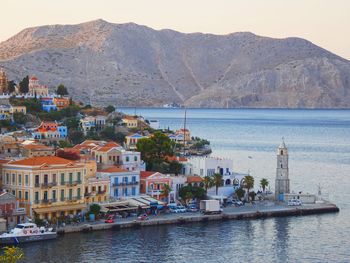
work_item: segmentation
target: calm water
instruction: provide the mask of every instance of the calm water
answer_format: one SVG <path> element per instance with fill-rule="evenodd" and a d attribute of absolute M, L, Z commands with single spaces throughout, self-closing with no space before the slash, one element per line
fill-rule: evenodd
<path fill-rule="evenodd" d="M 329 194 L 329 199 L 337 204 L 341 210 L 339 214 L 243 221 L 218 222 L 207 224 L 193 224 L 189 225 L 152 227 L 143 229 L 72 234 L 51 242 L 32 244 L 23 246 L 27 262 L 216 262 L 350 262 L 350 205 L 350 123 L 350 110 L 263 110 L 189 109 L 187 113 L 187 125 L 193 135 L 209 139 L 215 156 L 230 158 L 234 160 L 235 170 L 245 172 L 249 169 L 257 182 L 263 177 L 268 178 L 272 184 L 275 176 L 276 160 L 275 151 L 283 136 L 290 151 L 290 169 L 291 189 L 295 191 L 316 192 L 318 183 L 322 188 L 322 192 Z M 183 109 L 137 109 L 136 113 L 147 118 L 160 119 L 161 127 L 180 128 L 183 124 Z M 135 113 L 135 109 L 124 109 L 124 112 Z"/>

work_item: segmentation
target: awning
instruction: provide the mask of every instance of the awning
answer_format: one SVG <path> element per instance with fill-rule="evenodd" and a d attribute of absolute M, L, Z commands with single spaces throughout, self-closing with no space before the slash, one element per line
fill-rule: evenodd
<path fill-rule="evenodd" d="M 37 213 L 42 214 L 40 213 L 45 213 L 65 211 L 77 210 L 81 210 L 86 208 L 86 204 L 66 204 L 68 205 L 54 206 L 38 208 L 33 208 L 34 212 Z"/>

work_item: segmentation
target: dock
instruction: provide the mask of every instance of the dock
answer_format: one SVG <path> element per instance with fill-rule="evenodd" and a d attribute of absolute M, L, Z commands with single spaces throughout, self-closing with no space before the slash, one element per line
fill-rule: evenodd
<path fill-rule="evenodd" d="M 111 229 L 116 230 L 127 228 L 138 228 L 150 226 L 193 223 L 215 221 L 240 220 L 262 219 L 266 218 L 296 216 L 303 216 L 339 212 L 339 208 L 334 204 L 327 202 L 316 204 L 311 204 L 299 206 L 289 206 L 282 204 L 271 202 L 253 205 L 251 204 L 241 207 L 226 207 L 221 214 L 208 215 L 204 215 L 198 212 L 195 213 L 191 212 L 175 214 L 167 214 L 156 216 L 150 216 L 148 220 L 142 221 L 134 217 L 123 218 L 115 220 L 115 223 L 104 223 L 103 219 L 101 221 L 82 223 L 75 225 L 68 225 L 57 229 L 58 234 L 64 234 L 78 232 L 86 232 Z"/>

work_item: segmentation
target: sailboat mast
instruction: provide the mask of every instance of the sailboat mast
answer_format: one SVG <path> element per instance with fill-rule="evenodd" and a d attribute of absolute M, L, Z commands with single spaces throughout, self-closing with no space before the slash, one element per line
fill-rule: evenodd
<path fill-rule="evenodd" d="M 183 135 L 183 154 L 185 157 L 185 145 L 186 141 L 185 139 L 186 129 L 186 125 L 187 117 L 186 119 L 187 111 L 185 107 L 184 120 Z"/>

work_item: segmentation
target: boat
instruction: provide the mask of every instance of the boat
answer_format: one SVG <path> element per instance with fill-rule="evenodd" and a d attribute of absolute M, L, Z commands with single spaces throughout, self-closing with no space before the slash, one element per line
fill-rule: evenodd
<path fill-rule="evenodd" d="M 164 103 L 163 108 L 179 108 L 183 107 L 179 104 L 174 102 L 169 104 L 165 104 Z"/>
<path fill-rule="evenodd" d="M 10 231 L 9 233 L 5 233 L 0 235 L 0 245 L 5 244 L 16 244 L 30 242 L 45 240 L 53 239 L 57 238 L 57 232 L 53 230 L 53 228 L 38 227 L 35 223 L 20 223 L 22 224 L 17 224 L 15 228 L 11 230 Z"/>

